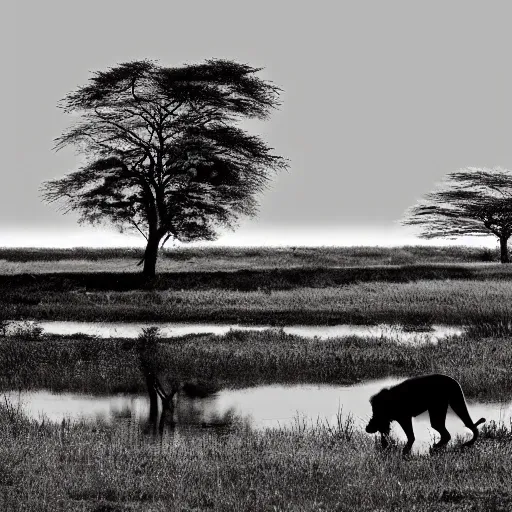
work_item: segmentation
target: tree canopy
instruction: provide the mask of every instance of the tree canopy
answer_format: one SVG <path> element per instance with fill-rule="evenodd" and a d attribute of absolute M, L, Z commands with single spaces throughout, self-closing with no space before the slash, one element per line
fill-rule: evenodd
<path fill-rule="evenodd" d="M 403 224 L 422 227 L 420 237 L 429 239 L 438 237 L 447 238 L 454 238 L 465 235 L 483 236 L 494 235 L 500 240 L 501 262 L 509 262 L 507 243 L 512 233 L 512 171 L 498 167 L 492 168 L 478 168 L 470 167 L 448 174 L 437 190 L 428 194 L 406 213 Z"/>
<path fill-rule="evenodd" d="M 147 239 L 144 260 L 144 274 L 154 275 L 159 244 L 170 238 L 183 241 L 215 239 L 219 226 L 233 228 L 240 215 L 255 215 L 257 211 L 257 195 L 264 190 L 273 173 L 288 168 L 287 160 L 277 155 L 257 136 L 247 133 L 237 125 L 243 119 L 253 118 L 265 120 L 279 104 L 278 99 L 281 90 L 270 82 L 260 79 L 256 75 L 261 69 L 227 60 L 212 59 L 200 64 L 191 64 L 175 68 L 163 67 L 150 60 L 128 62 L 95 74 L 86 85 L 67 95 L 60 104 L 65 113 L 76 115 L 77 121 L 56 140 L 56 150 L 72 145 L 86 157 L 86 163 L 80 168 L 59 179 L 49 180 L 42 185 L 43 199 L 48 202 L 60 201 L 65 211 L 79 211 L 81 222 L 99 223 L 107 221 L 122 229 L 135 229 Z"/>

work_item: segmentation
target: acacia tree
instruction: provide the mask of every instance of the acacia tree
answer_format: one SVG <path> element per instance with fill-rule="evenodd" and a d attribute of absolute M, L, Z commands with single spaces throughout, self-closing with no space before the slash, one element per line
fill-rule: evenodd
<path fill-rule="evenodd" d="M 128 62 L 95 74 L 86 85 L 67 95 L 59 105 L 65 112 L 77 116 L 78 121 L 56 140 L 56 150 L 71 145 L 86 157 L 84 166 L 61 178 L 44 182 L 42 186 L 43 199 L 47 202 L 59 201 L 65 211 L 80 212 L 80 222 L 98 223 L 108 221 L 122 230 L 135 229 L 146 238 L 143 273 L 150 277 L 155 275 L 158 250 L 170 238 L 181 241 L 214 240 L 219 226 L 234 228 L 239 215 L 255 216 L 257 205 L 256 196 L 264 189 L 273 172 L 288 168 L 288 162 L 275 154 L 258 136 L 249 135 L 236 124 L 244 118 L 268 119 L 271 111 L 278 106 L 279 88 L 255 75 L 261 69 L 227 60 L 211 59 L 203 63 L 173 68 L 163 67 L 150 60 Z"/>
<path fill-rule="evenodd" d="M 402 224 L 419 226 L 424 229 L 420 236 L 424 238 L 434 238 L 438 237 L 453 238 L 463 235 L 474 235 L 478 236 L 493 235 L 498 238 L 500 245 L 500 259 L 502 263 L 509 263 L 508 241 L 512 234 L 512 171 L 500 168 L 475 168 L 471 167 L 455 172 L 449 173 L 437 191 L 427 194 L 425 198 L 407 212 Z"/>

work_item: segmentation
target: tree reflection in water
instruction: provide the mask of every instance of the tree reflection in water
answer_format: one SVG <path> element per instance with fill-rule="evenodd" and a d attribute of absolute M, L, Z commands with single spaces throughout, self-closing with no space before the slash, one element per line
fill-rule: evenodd
<path fill-rule="evenodd" d="M 188 397 L 183 393 L 179 391 L 169 403 L 162 407 L 157 416 L 152 415 L 150 412 L 143 426 L 143 432 L 156 436 L 163 437 L 174 436 L 177 432 L 181 434 L 194 434 L 204 429 L 208 429 L 216 433 L 225 433 L 229 431 L 242 421 L 236 416 L 234 408 L 228 410 L 222 413 L 215 411 L 214 398 L 211 396 L 202 398 L 196 397 L 192 398 Z"/>

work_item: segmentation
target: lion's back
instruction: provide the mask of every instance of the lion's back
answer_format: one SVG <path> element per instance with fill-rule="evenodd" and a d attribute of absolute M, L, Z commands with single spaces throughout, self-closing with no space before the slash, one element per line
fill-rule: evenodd
<path fill-rule="evenodd" d="M 454 394 L 458 392 L 459 386 L 456 380 L 444 374 L 429 374 L 408 379 L 397 385 L 391 389 L 397 408 L 407 408 L 402 412 L 408 412 L 412 416 L 416 416 L 426 411 L 433 402 L 437 403 L 446 401 L 448 403 Z"/>

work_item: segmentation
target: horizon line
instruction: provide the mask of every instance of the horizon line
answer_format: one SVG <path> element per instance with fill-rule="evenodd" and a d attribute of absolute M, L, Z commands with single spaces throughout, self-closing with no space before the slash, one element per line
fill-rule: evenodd
<path fill-rule="evenodd" d="M 306 249 L 315 248 L 385 248 L 393 249 L 400 248 L 412 248 L 421 247 L 440 248 L 461 247 L 479 249 L 487 249 L 490 247 L 483 245 L 473 245 L 464 243 L 440 244 L 423 244 L 405 243 L 385 245 L 379 244 L 367 245 L 369 244 L 313 244 L 309 245 L 303 244 L 285 244 L 275 245 L 271 244 L 261 245 L 229 245 L 193 244 L 187 244 L 183 243 L 178 246 L 170 247 L 165 247 L 158 249 L 164 251 L 186 249 L 289 249 L 302 248 Z M 86 249 L 109 250 L 144 250 L 145 246 L 104 246 L 80 245 L 64 247 L 54 246 L 4 246 L 0 245 L 0 250 L 65 250 Z"/>

